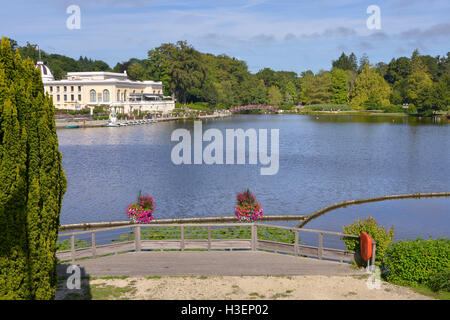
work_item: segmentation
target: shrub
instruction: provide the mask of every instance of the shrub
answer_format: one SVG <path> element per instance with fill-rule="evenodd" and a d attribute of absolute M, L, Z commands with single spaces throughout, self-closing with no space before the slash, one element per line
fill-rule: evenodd
<path fill-rule="evenodd" d="M 438 272 L 433 274 L 427 284 L 427 285 L 432 291 L 436 292 L 441 291 L 445 291 L 450 292 L 450 268 L 448 268 L 444 271 Z"/>
<path fill-rule="evenodd" d="M 335 111 L 339 110 L 344 111 L 348 111 L 352 110 L 350 106 L 346 104 L 310 104 L 312 105 L 308 105 L 304 106 L 304 110 L 319 111 Z"/>
<path fill-rule="evenodd" d="M 432 279 L 432 286 L 441 283 L 437 279 L 441 277 L 436 274 L 446 271 L 450 266 L 450 243 L 448 238 L 432 239 L 425 240 L 418 238 L 414 240 L 405 240 L 394 243 L 386 250 L 386 254 L 383 261 L 383 268 L 385 272 L 387 281 L 399 284 L 408 285 L 419 283 L 420 284 L 426 284 Z"/>
<path fill-rule="evenodd" d="M 367 216 L 364 220 L 358 219 L 352 223 L 348 225 L 344 226 L 344 233 L 358 235 L 364 231 L 376 242 L 376 247 L 375 264 L 380 265 L 382 261 L 386 251 L 389 245 L 393 240 L 394 232 L 394 227 L 392 227 L 388 230 L 384 227 L 378 225 L 374 217 Z M 344 237 L 343 240 L 346 245 L 347 250 L 356 252 L 358 257 L 360 257 L 360 239 L 356 238 Z M 362 265 L 363 260 L 359 258 L 355 261 L 358 265 Z"/>

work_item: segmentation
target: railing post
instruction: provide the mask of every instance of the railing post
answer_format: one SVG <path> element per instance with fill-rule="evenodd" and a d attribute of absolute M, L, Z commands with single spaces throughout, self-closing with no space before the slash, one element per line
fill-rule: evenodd
<path fill-rule="evenodd" d="M 375 269 L 375 264 L 376 248 L 376 243 L 377 242 L 373 241 L 372 248 L 372 258 L 371 256 L 372 262 L 372 267 L 374 271 Z"/>
<path fill-rule="evenodd" d="M 253 223 L 251 225 L 251 249 L 252 251 L 256 251 L 257 245 L 257 225 Z"/>
<path fill-rule="evenodd" d="M 95 236 L 95 232 L 92 232 L 91 235 L 92 252 L 92 255 L 95 259 L 96 255 L 96 251 Z"/>
<path fill-rule="evenodd" d="M 323 235 L 320 231 L 319 234 L 319 242 L 318 253 L 318 257 L 321 261 L 322 260 L 323 254 Z"/>
<path fill-rule="evenodd" d="M 141 250 L 141 233 L 140 226 L 135 226 L 134 230 L 135 242 L 135 252 L 140 252 Z"/>
<path fill-rule="evenodd" d="M 295 237 L 294 248 L 294 252 L 295 256 L 298 256 L 299 252 L 298 251 L 298 247 L 299 235 L 299 231 L 297 230 L 295 230 Z"/>
<path fill-rule="evenodd" d="M 181 236 L 180 247 L 181 251 L 184 251 L 185 247 L 184 232 L 184 225 L 181 225 Z"/>
<path fill-rule="evenodd" d="M 208 226 L 208 251 L 212 250 L 211 249 L 211 226 Z"/>
<path fill-rule="evenodd" d="M 71 253 L 72 263 L 75 263 L 75 237 L 73 233 L 71 236 Z"/>

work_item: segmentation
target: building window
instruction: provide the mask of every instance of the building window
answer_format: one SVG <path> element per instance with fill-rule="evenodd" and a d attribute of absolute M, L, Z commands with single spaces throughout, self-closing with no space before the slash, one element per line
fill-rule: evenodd
<path fill-rule="evenodd" d="M 50 86 L 50 92 L 53 92 L 53 88 L 54 87 Z"/>
<path fill-rule="evenodd" d="M 81 92 L 81 86 L 78 86 L 78 91 Z"/>
<path fill-rule="evenodd" d="M 67 101 L 67 95 L 65 93 L 64 97 L 64 101 Z"/>
<path fill-rule="evenodd" d="M 73 94 L 71 94 L 71 101 L 74 101 L 75 99 Z"/>
<path fill-rule="evenodd" d="M 81 95 L 79 93 L 78 97 L 78 101 L 81 101 Z"/>
<path fill-rule="evenodd" d="M 125 90 L 124 93 L 124 101 L 126 101 L 127 97 L 127 90 Z"/>
<path fill-rule="evenodd" d="M 71 86 L 71 92 L 75 91 L 74 90 L 74 86 Z"/>
<path fill-rule="evenodd" d="M 55 87 L 57 88 L 57 92 L 60 92 L 60 87 L 59 86 Z"/>
<path fill-rule="evenodd" d="M 90 92 L 90 102 L 96 102 L 96 91 L 92 89 Z"/>
<path fill-rule="evenodd" d="M 121 97 L 120 92 L 120 90 L 118 90 L 117 93 L 117 102 L 119 102 Z"/>
<path fill-rule="evenodd" d="M 103 101 L 105 102 L 109 102 L 110 98 L 109 92 L 106 88 L 103 92 Z"/>
<path fill-rule="evenodd" d="M 64 86 L 64 92 L 68 91 L 67 90 L 67 88 L 68 87 Z"/>
<path fill-rule="evenodd" d="M 58 93 L 57 98 L 58 103 L 60 100 L 60 95 Z"/>

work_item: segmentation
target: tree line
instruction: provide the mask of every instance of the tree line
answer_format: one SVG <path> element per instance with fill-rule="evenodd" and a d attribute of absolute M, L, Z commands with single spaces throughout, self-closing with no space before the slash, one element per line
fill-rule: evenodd
<path fill-rule="evenodd" d="M 386 112 L 407 112 L 413 114 L 429 115 L 439 111 L 447 111 L 449 103 L 450 69 L 450 52 L 445 56 L 422 55 L 416 50 L 408 57 L 393 58 L 389 63 L 379 62 L 372 65 L 367 56 L 363 55 L 358 59 L 354 53 L 347 55 L 343 52 L 337 59 L 332 61 L 330 70 L 321 70 L 315 74 L 310 69 L 299 74 L 288 71 L 276 71 L 269 68 L 265 68 L 256 73 L 250 73 L 246 62 L 223 54 L 217 55 L 200 52 L 183 40 L 176 43 L 166 43 L 148 51 L 148 57 L 144 59 L 133 58 L 127 61 L 118 63 L 111 69 L 105 62 L 81 57 L 77 60 L 61 55 L 42 53 L 42 58 L 52 69 L 56 78 L 62 78 L 67 71 L 102 71 L 127 72 L 130 79 L 162 81 L 166 95 L 172 95 L 181 103 L 205 103 L 211 108 L 229 108 L 235 106 L 251 104 L 266 104 L 283 108 L 290 108 L 297 105 L 330 105 L 345 106 L 354 110 L 382 110 Z M 18 47 L 22 56 L 37 59 L 37 53 L 30 43 L 23 47 Z"/>

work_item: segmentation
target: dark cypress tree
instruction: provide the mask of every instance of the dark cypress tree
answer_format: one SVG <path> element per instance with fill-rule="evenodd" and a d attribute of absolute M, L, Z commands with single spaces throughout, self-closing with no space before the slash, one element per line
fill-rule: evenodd
<path fill-rule="evenodd" d="M 2 38 L 0 50 L 0 220 L 0 299 L 54 299 L 56 284 L 56 260 L 55 255 L 61 205 L 66 186 L 66 180 L 62 168 L 54 118 L 54 108 L 49 97 L 45 95 L 40 74 L 30 59 L 22 60 L 18 52 L 14 56 L 7 38 Z"/>

